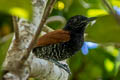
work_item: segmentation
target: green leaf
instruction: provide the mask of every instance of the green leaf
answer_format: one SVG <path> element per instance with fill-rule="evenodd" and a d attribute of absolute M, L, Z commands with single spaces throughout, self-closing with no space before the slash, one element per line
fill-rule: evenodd
<path fill-rule="evenodd" d="M 101 16 L 105 15 L 108 15 L 107 11 L 106 11 L 103 9 L 89 9 L 87 12 L 88 17 L 93 17 L 103 15 Z"/>
<path fill-rule="evenodd" d="M 32 6 L 30 0 L 0 0 L 0 12 L 7 13 L 15 16 L 22 17 L 26 19 L 30 19 L 28 20 L 32 19 Z"/>
<path fill-rule="evenodd" d="M 65 11 L 66 13 L 69 9 L 69 8 L 71 5 L 73 1 L 74 0 L 60 0 L 64 2 L 65 6 L 64 12 Z M 68 2 L 69 2 L 69 3 L 68 4 Z"/>
<path fill-rule="evenodd" d="M 88 8 L 95 8 L 95 9 L 99 8 L 103 8 L 102 1 L 100 0 L 79 0 L 82 1 L 83 5 L 84 6 L 88 6 Z"/>
<path fill-rule="evenodd" d="M 119 43 L 120 41 L 120 36 L 119 38 L 120 34 L 120 25 L 118 25 L 117 21 L 115 19 L 112 15 L 108 15 L 100 17 L 99 17 L 96 22 L 92 27 L 89 26 L 86 31 L 88 34 L 86 38 L 86 40 L 88 40 L 101 43 L 112 42 Z"/>
<path fill-rule="evenodd" d="M 68 18 L 70 18 L 72 16 L 81 14 L 82 15 L 86 15 L 86 13 L 87 9 L 85 8 L 84 7 L 81 2 L 81 0 L 73 0 L 73 1 L 71 5 L 70 7 L 69 5 L 69 8 L 67 12 L 65 12 L 65 16 Z"/>
<path fill-rule="evenodd" d="M 12 39 L 11 37 L 7 42 L 0 44 L 0 77 L 2 73 L 2 65 L 6 55 L 8 49 Z"/>

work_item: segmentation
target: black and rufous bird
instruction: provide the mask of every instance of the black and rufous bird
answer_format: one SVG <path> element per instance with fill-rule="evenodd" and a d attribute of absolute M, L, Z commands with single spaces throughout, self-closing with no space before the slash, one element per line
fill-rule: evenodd
<path fill-rule="evenodd" d="M 70 71 L 67 65 L 60 63 L 57 61 L 61 61 L 66 59 L 69 58 L 80 50 L 83 44 L 84 40 L 84 34 L 87 24 L 92 21 L 96 19 L 95 17 L 88 18 L 84 16 L 78 15 L 76 16 L 74 16 L 70 18 L 63 29 L 56 30 L 52 32 L 50 32 L 42 36 L 38 39 L 38 42 L 36 46 L 33 50 L 33 52 L 37 57 L 48 60 L 49 61 L 51 61 L 68 72 L 69 74 L 70 72 Z"/>

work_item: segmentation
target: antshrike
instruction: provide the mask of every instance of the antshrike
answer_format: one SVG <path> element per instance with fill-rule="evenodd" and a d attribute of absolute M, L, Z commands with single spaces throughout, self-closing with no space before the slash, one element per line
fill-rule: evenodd
<path fill-rule="evenodd" d="M 70 18 L 63 29 L 56 30 L 52 32 L 48 32 L 50 33 L 44 35 L 40 37 L 37 43 L 35 49 L 34 47 L 33 52 L 37 57 L 48 60 L 54 63 L 60 67 L 61 68 L 62 68 L 69 73 L 70 73 L 70 71 L 67 65 L 60 63 L 57 61 L 61 61 L 66 59 L 69 58 L 80 50 L 84 42 L 84 34 L 86 27 L 87 24 L 92 21 L 96 19 L 95 17 L 88 18 L 84 16 L 78 15 L 76 16 L 74 16 Z"/>

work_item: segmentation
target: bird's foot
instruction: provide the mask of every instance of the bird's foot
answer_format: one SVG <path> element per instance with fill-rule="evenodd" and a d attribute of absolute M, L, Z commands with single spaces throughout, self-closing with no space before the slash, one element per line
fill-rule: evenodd
<path fill-rule="evenodd" d="M 69 66 L 65 64 L 63 64 L 55 60 L 49 60 L 54 63 L 59 67 L 63 69 L 67 72 L 69 73 L 67 74 L 71 74 L 71 72 Z"/>

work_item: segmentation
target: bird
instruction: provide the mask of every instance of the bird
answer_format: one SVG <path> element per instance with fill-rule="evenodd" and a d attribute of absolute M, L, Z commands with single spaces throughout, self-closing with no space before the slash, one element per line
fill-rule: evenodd
<path fill-rule="evenodd" d="M 50 61 L 57 65 L 59 67 L 63 69 L 70 74 L 71 74 L 70 70 L 68 66 L 68 65 L 60 63 L 59 61 L 61 61 L 69 58 L 77 53 L 81 48 L 84 42 L 84 33 L 87 25 L 92 21 L 96 19 L 96 17 L 91 17 L 89 18 L 85 16 L 80 15 L 76 15 L 74 16 L 69 19 L 68 20 L 65 26 L 61 29 L 56 30 L 48 33 L 40 37 L 37 42 L 35 46 L 32 51 L 35 55 L 36 57 Z"/>

